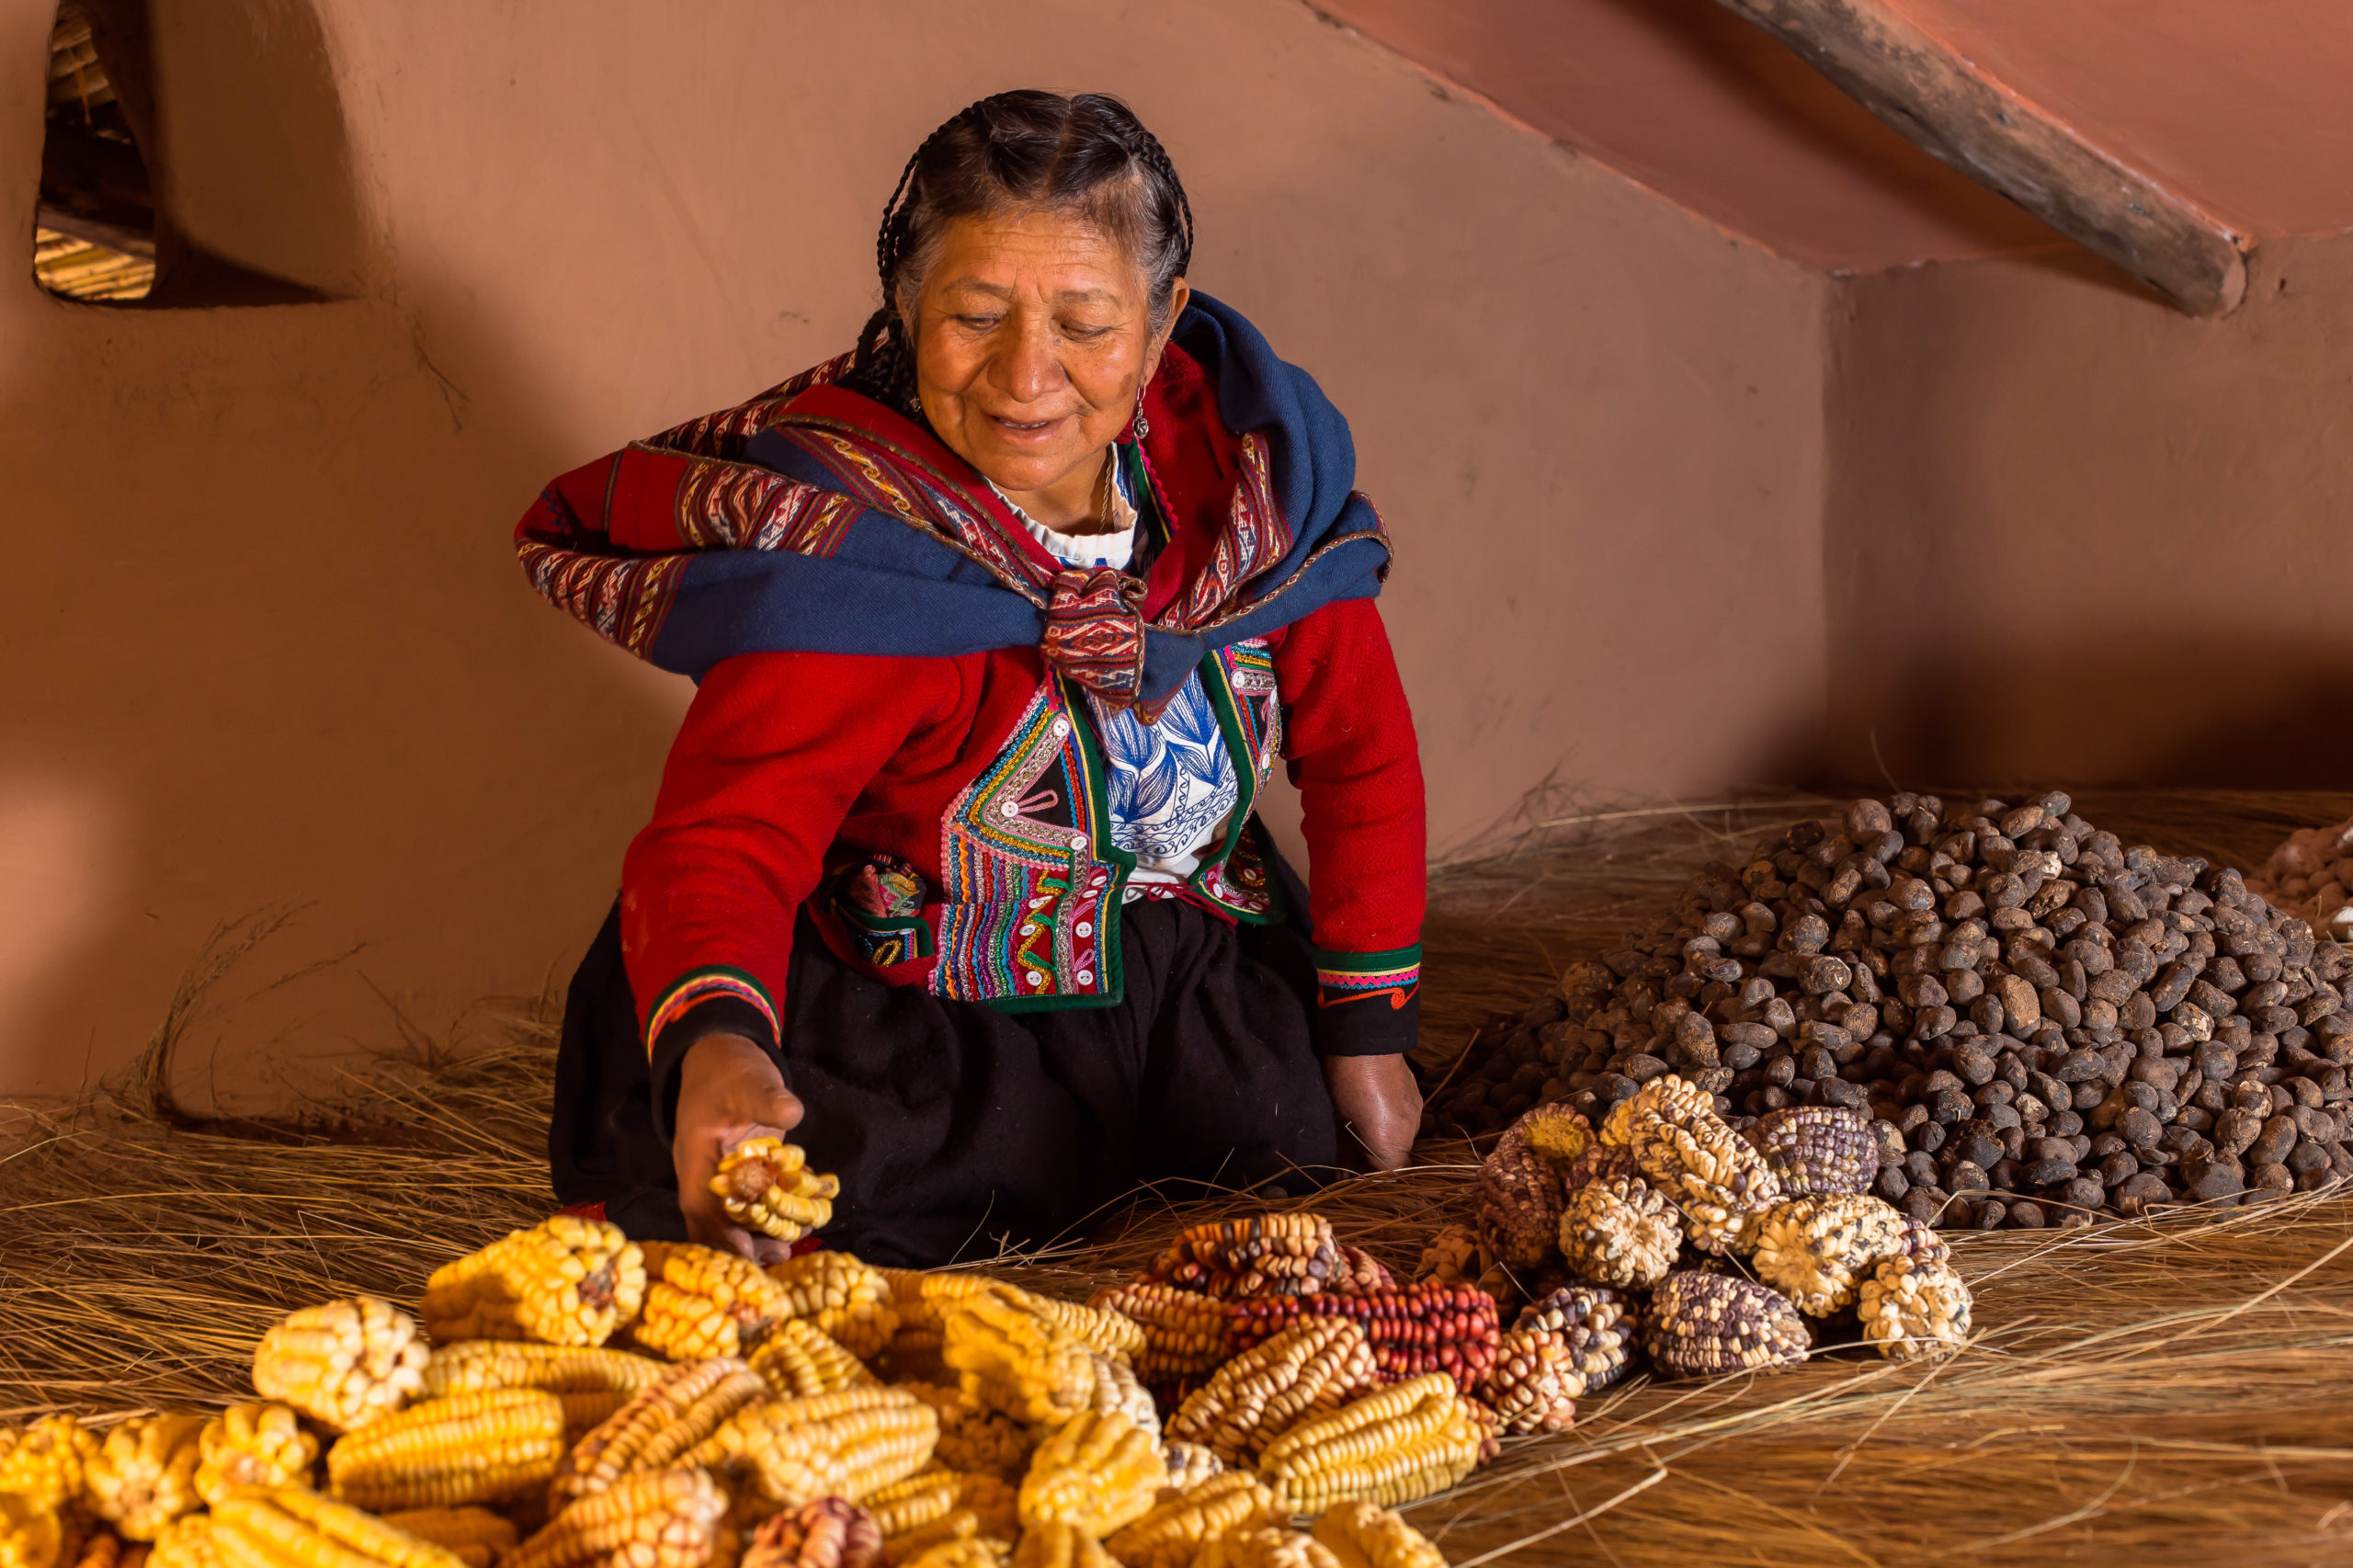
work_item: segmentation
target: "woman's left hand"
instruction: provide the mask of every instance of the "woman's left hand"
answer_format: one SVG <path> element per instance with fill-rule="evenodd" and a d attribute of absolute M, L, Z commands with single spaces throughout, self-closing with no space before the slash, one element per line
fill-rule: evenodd
<path fill-rule="evenodd" d="M 1343 1155 L 1373 1170 L 1396 1169 L 1406 1163 L 1418 1130 L 1423 1100 L 1409 1063 L 1403 1054 L 1324 1057 L 1324 1072 L 1342 1133 Z"/>

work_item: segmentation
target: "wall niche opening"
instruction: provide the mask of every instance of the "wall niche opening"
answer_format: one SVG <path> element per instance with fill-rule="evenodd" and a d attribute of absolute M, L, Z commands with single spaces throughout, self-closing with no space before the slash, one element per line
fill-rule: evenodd
<path fill-rule="evenodd" d="M 34 273 L 41 287 L 63 298 L 92 302 L 145 300 L 156 277 L 156 222 L 152 184 L 125 103 L 108 70 L 92 19 L 76 0 L 62 0 L 51 33 L 47 84 L 46 126 L 34 238 Z"/>

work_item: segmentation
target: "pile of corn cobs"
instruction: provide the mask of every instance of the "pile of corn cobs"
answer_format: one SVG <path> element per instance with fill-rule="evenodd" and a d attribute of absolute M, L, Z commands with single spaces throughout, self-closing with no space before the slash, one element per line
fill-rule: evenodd
<path fill-rule="evenodd" d="M 1390 1509 L 1455 1484 L 1493 1448 L 1497 1428 L 1531 1429 L 1561 1413 L 1523 1409 L 1540 1379 L 1510 1379 L 1506 1421 L 1467 1395 L 1499 1376 L 1494 1303 L 1469 1287 L 1396 1288 L 1376 1262 L 1336 1243 L 1322 1219 L 1292 1214 L 1188 1232 L 1140 1282 L 1093 1306 L 1046 1299 L 976 1273 L 886 1270 L 824 1250 L 768 1267 L 699 1245 L 632 1243 L 605 1221 L 562 1215 L 438 1269 L 415 1314 L 367 1297 L 298 1311 L 264 1335 L 253 1358 L 255 1401 L 220 1414 L 139 1415 L 100 1431 L 61 1415 L 0 1436 L 0 1566 L 26 1568 L 1445 1568 L 1439 1552 Z M 737 1221 L 788 1240 L 826 1221 L 835 1187 L 784 1144 L 762 1139 L 729 1158 L 713 1186 Z"/>
<path fill-rule="evenodd" d="M 1653 1080 L 1616 1107 L 1598 1130 L 1564 1104 L 1535 1107 L 1506 1131 L 1480 1171 L 1478 1229 L 1440 1235 L 1426 1261 L 1443 1274 L 1480 1267 L 1491 1292 L 1532 1297 L 1513 1335 L 1540 1331 L 1562 1342 L 1586 1388 L 1623 1377 L 1638 1350 L 1664 1375 L 1704 1375 L 1755 1370 L 1804 1359 L 1814 1343 L 1806 1318 L 1850 1324 L 1860 1339 L 1893 1359 L 1941 1355 L 1966 1341 L 1972 1302 L 1933 1231 L 1866 1190 L 1878 1166 L 1868 1120 L 1855 1112 L 1827 1106 L 1779 1109 L 1736 1132 L 1702 1088 L 1670 1074 Z"/>
<path fill-rule="evenodd" d="M 2245 887 L 2238 872 L 2122 843 L 2076 816 L 2056 792 L 2019 805 L 1991 800 L 1949 806 L 1931 795 L 1852 801 L 1840 824 L 1800 824 L 1738 866 L 1711 863 L 1668 914 L 1620 949 L 1570 969 L 1557 994 L 1488 1032 L 1429 1115 L 1432 1131 L 1491 1131 L 1539 1102 L 1563 1101 L 1597 1121 L 1650 1083 L 1674 1072 L 1706 1090 L 1733 1124 L 1790 1106 L 1849 1108 L 1873 1119 L 1878 1193 L 1915 1218 L 1948 1226 L 2054 1226 L 2185 1200 L 2220 1202 L 2318 1188 L 2352 1175 L 2353 1009 L 2345 1005 L 2346 954 Z"/>

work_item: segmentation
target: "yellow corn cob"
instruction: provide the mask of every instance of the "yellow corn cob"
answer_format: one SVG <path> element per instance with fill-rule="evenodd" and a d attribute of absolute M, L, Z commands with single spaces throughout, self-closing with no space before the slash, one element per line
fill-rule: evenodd
<path fill-rule="evenodd" d="M 62 1514 L 84 1501 L 86 1466 L 98 1451 L 98 1439 L 68 1414 L 44 1417 L 15 1437 L 16 1440 L 0 1456 L 0 1492 L 24 1494 L 38 1509 Z"/>
<path fill-rule="evenodd" d="M 1024 1473 L 1037 1440 L 1029 1429 L 1002 1414 L 985 1407 L 960 1389 L 931 1383 L 912 1381 L 894 1384 L 930 1404 L 938 1416 L 941 1430 L 934 1459 L 944 1467 L 961 1472 L 988 1472 L 1012 1482 Z"/>
<path fill-rule="evenodd" d="M 981 1540 L 980 1518 L 972 1510 L 956 1509 L 927 1524 L 913 1529 L 889 1541 L 884 1560 L 894 1564 L 906 1564 L 943 1545 Z M 1017 1534 L 1017 1527 L 1007 1534 Z"/>
<path fill-rule="evenodd" d="M 750 1364 L 779 1398 L 805 1397 L 842 1388 L 875 1385 L 878 1381 L 857 1357 L 810 1319 L 796 1317 L 780 1322 L 751 1358 Z"/>
<path fill-rule="evenodd" d="M 944 1313 L 944 1361 L 960 1373 L 961 1388 L 976 1401 L 1022 1422 L 1040 1426 L 1056 1426 L 1091 1407 L 1097 1378 L 1096 1361 L 1086 1345 L 1032 1309 L 1025 1292 L 997 1287 L 965 1298 Z"/>
<path fill-rule="evenodd" d="M 1107 1543 L 1112 1556 L 1127 1568 L 1187 1568 L 1207 1543 L 1230 1531 L 1285 1524 L 1288 1517 L 1269 1491 L 1253 1476 L 1239 1472 L 1224 1472 L 1173 1495 L 1165 1493 L 1150 1510 L 1115 1533 Z"/>
<path fill-rule="evenodd" d="M 199 1461 L 193 1477 L 197 1494 L 207 1505 L 215 1505 L 231 1494 L 245 1487 L 306 1484 L 320 1450 L 317 1439 L 302 1428 L 294 1409 L 279 1403 L 247 1403 L 233 1405 L 205 1424 L 199 1439 Z"/>
<path fill-rule="evenodd" d="M 832 1200 L 840 1195 L 838 1177 L 809 1171 L 803 1149 L 774 1137 L 758 1137 L 741 1143 L 723 1157 L 709 1185 L 731 1221 L 750 1230 L 788 1242 L 795 1241 L 832 1221 Z"/>
<path fill-rule="evenodd" d="M 1340 1568 L 1449 1568 L 1445 1558 L 1434 1544 L 1392 1511 L 1358 1500 L 1348 1500 L 1329 1507 L 1314 1524 L 1312 1534 L 1333 1553 Z"/>
<path fill-rule="evenodd" d="M 670 1368 L 609 1418 L 581 1438 L 563 1459 L 550 1490 L 549 1507 L 557 1513 L 573 1501 L 608 1489 L 625 1475 L 676 1468 L 687 1452 L 708 1438 L 739 1410 L 768 1394 L 767 1384 L 738 1359 L 716 1358 Z"/>
<path fill-rule="evenodd" d="M 145 1568 L 221 1568 L 221 1560 L 212 1541 L 212 1520 L 209 1514 L 191 1514 L 171 1523 L 157 1540 L 146 1560 Z"/>
<path fill-rule="evenodd" d="M 370 1510 L 445 1506 L 510 1500 L 551 1482 L 565 1452 L 563 1403 L 553 1394 L 531 1389 L 505 1389 L 427 1401 L 339 1440 L 326 1455 L 332 1495 Z"/>
<path fill-rule="evenodd" d="M 506 1560 L 504 1568 L 703 1568 L 711 1559 L 728 1506 L 726 1496 L 708 1474 L 697 1469 L 676 1469 L 630 1474 L 607 1489 L 574 1501 Z"/>
<path fill-rule="evenodd" d="M 862 1359 L 879 1355 L 895 1335 L 901 1324 L 892 1282 L 880 1271 L 845 1252 L 820 1250 L 769 1266 L 766 1273 L 783 1289 L 790 1315 L 810 1321 Z"/>
<path fill-rule="evenodd" d="M 1164 1284 L 1140 1283 L 1097 1294 L 1091 1305 L 1120 1314 L 1140 1326 L 1145 1344 L 1131 1357 L 1140 1377 L 1152 1384 L 1176 1382 L 1212 1371 L 1222 1361 L 1230 1306 L 1224 1301 Z"/>
<path fill-rule="evenodd" d="M 1142 1324 L 1116 1311 L 1022 1292 L 1029 1308 L 1054 1326 L 1101 1355 L 1130 1360 L 1145 1350 L 1148 1337 Z"/>
<path fill-rule="evenodd" d="M 1389 1507 L 1443 1491 L 1466 1476 L 1477 1462 L 1484 1437 L 1448 1374 L 1435 1372 L 1379 1390 L 1327 1414 L 1299 1424 L 1269 1444 L 1261 1457 L 1260 1471 L 1282 1504 L 1293 1513 L 1316 1514 L 1336 1502 L 1355 1498 Z"/>
<path fill-rule="evenodd" d="M 1012 1568 L 1119 1568 L 1095 1535 L 1067 1523 L 1051 1521 L 1024 1530 L 1012 1555 Z"/>
<path fill-rule="evenodd" d="M 924 1471 L 872 1491 L 859 1501 L 881 1530 L 886 1543 L 935 1522 L 957 1509 L 961 1477 L 948 1470 Z"/>
<path fill-rule="evenodd" d="M 565 1407 L 567 1437 L 574 1440 L 612 1415 L 632 1396 L 668 1370 L 667 1363 L 610 1347 L 573 1346 L 503 1340 L 470 1340 L 438 1349 L 424 1370 L 424 1392 L 434 1398 L 504 1388 L 534 1388 L 557 1394 Z"/>
<path fill-rule="evenodd" d="M 1212 1540 L 1195 1561 L 1195 1568 L 1336 1568 L 1336 1561 L 1329 1549 L 1307 1534 L 1287 1528 L 1261 1528 L 1230 1532 Z"/>
<path fill-rule="evenodd" d="M 1155 1502 L 1164 1502 L 1226 1471 L 1222 1461 L 1204 1445 L 1179 1439 L 1164 1439 L 1161 1448 L 1167 1471 Z"/>
<path fill-rule="evenodd" d="M 912 1557 L 891 1559 L 899 1568 L 1006 1568 L 1007 1554 L 1001 1552 L 995 1544 L 976 1536 L 960 1536 L 930 1545 Z"/>
<path fill-rule="evenodd" d="M 1070 1421 L 1040 1444 L 1019 1490 L 1019 1519 L 1026 1528 L 1049 1521 L 1067 1522 L 1105 1537 L 1151 1509 L 1166 1469 L 1151 1436 L 1122 1415 L 1086 1413 Z"/>
<path fill-rule="evenodd" d="M 1017 1493 L 1015 1487 L 993 1473 L 957 1473 L 956 1509 L 974 1515 L 979 1534 L 983 1540 L 1014 1541 L 1020 1532 Z"/>
<path fill-rule="evenodd" d="M 748 1500 L 767 1511 L 799 1506 L 817 1497 L 835 1495 L 854 1503 L 928 1464 L 938 1439 L 938 1417 L 927 1404 L 899 1389 L 873 1387 L 848 1389 L 802 1399 L 770 1401 L 745 1408 L 688 1456 L 687 1460 L 734 1478 L 739 1506 Z"/>
<path fill-rule="evenodd" d="M 1361 1328 L 1350 1319 L 1309 1317 L 1222 1365 L 1205 1385 L 1188 1396 L 1167 1425 L 1169 1437 L 1202 1443 L 1225 1464 L 1241 1464 L 1252 1459 L 1272 1440 L 1302 1421 L 1330 1412 L 1377 1385 L 1380 1379 L 1372 1350 Z"/>
<path fill-rule="evenodd" d="M 362 1296 L 295 1312 L 266 1334 L 256 1349 L 253 1386 L 264 1398 L 285 1403 L 338 1431 L 352 1432 L 398 1409 L 419 1392 L 428 1352 L 410 1317 L 379 1299 Z"/>
<path fill-rule="evenodd" d="M 639 1344 L 676 1362 L 745 1355 L 757 1346 L 777 1322 L 791 1314 L 786 1292 L 750 1261 L 733 1255 L 688 1244 L 650 1243 L 644 1247 L 649 1280 L 642 1311 L 631 1332 Z"/>
<path fill-rule="evenodd" d="M 169 1522 L 203 1506 L 193 1479 L 201 1457 L 199 1439 L 207 1422 L 202 1415 L 185 1414 L 134 1417 L 113 1427 L 85 1464 L 85 1491 L 93 1512 L 131 1540 L 153 1541 Z"/>
<path fill-rule="evenodd" d="M 383 1516 L 384 1523 L 419 1540 L 439 1546 L 462 1561 L 470 1568 L 490 1568 L 517 1546 L 520 1536 L 514 1523 L 489 1510 L 474 1506 L 403 1510 Z"/>
<path fill-rule="evenodd" d="M 0 1568 L 58 1568 L 64 1549 L 63 1528 L 58 1510 L 41 1504 L 36 1497 L 23 1493 L 0 1491 Z"/>
<path fill-rule="evenodd" d="M 776 1516 L 760 1527 L 743 1556 L 741 1568 L 872 1568 L 882 1557 L 882 1535 L 865 1509 L 838 1498 L 824 1498 Z"/>
<path fill-rule="evenodd" d="M 962 1270 L 911 1270 L 877 1266 L 876 1270 L 890 1287 L 894 1310 L 898 1312 L 904 1330 L 941 1332 L 943 1312 L 958 1302 L 992 1289 L 1009 1288 L 1006 1282 L 980 1273 Z"/>
<path fill-rule="evenodd" d="M 400 1531 L 358 1508 L 334 1502 L 298 1487 L 283 1487 L 241 1492 L 212 1511 L 209 1534 L 222 1568 L 462 1568 L 460 1560 L 441 1547 Z"/>
<path fill-rule="evenodd" d="M 420 1313 L 431 1336 L 441 1344 L 475 1339 L 521 1340 L 577 1346 L 597 1346 L 635 1317 L 645 1291 L 645 1266 L 639 1247 L 610 1222 L 558 1215 L 437 1269 L 428 1281 Z"/>

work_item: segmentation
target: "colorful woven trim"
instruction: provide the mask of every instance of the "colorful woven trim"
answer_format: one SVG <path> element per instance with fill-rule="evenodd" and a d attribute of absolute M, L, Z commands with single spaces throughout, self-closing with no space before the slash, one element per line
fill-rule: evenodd
<path fill-rule="evenodd" d="M 656 1002 L 648 1017 L 644 1037 L 650 1051 L 666 1028 L 698 1005 L 721 997 L 732 997 L 754 1006 L 767 1021 L 771 1045 L 781 1038 L 777 1010 L 765 987 L 748 972 L 727 966 L 711 966 L 691 971 L 678 979 Z"/>
<path fill-rule="evenodd" d="M 1404 949 L 1361 954 L 1335 952 L 1320 949 L 1315 949 L 1320 1007 L 1330 1007 L 1384 997 L 1393 1010 L 1404 1007 L 1417 991 L 1423 949 L 1417 944 Z"/>

